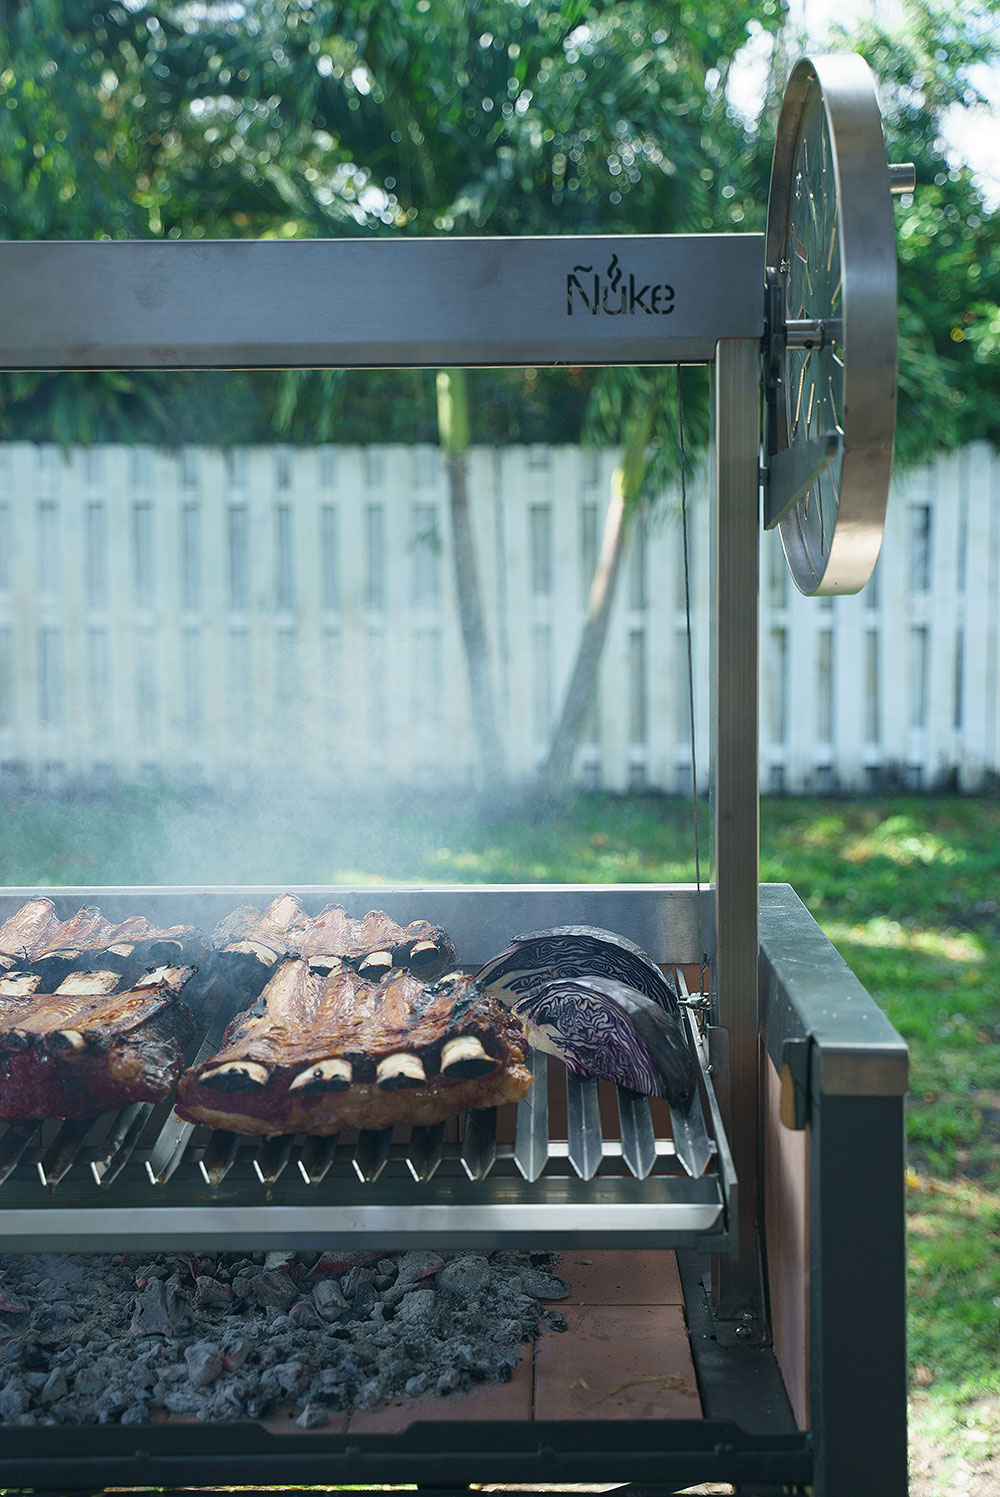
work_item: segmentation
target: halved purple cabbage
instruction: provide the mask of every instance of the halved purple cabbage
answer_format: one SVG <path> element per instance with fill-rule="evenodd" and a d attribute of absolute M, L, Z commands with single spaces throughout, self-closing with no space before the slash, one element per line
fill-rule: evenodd
<path fill-rule="evenodd" d="M 515 999 L 511 1006 L 532 1044 L 558 1056 L 575 1075 L 599 1077 L 649 1096 L 665 1097 L 672 1106 L 688 1100 L 695 1087 L 695 1068 L 678 1013 L 667 1013 L 659 1003 L 621 982 L 598 976 L 550 978 Z"/>
<path fill-rule="evenodd" d="M 677 994 L 651 958 L 636 944 L 610 931 L 588 926 L 563 926 L 514 938 L 509 947 L 484 965 L 475 976 L 476 983 L 510 1006 L 519 998 L 535 993 L 538 988 L 554 978 L 602 978 L 617 982 L 650 998 L 668 1012 L 677 1012 Z"/>

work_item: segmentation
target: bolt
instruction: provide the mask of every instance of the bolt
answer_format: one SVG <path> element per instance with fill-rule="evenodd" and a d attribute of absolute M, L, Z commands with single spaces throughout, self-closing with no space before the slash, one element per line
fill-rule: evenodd
<path fill-rule="evenodd" d="M 736 1326 L 735 1331 L 736 1336 L 742 1339 L 750 1337 L 754 1332 L 754 1326 L 753 1317 L 748 1313 L 744 1313 L 740 1323 Z"/>

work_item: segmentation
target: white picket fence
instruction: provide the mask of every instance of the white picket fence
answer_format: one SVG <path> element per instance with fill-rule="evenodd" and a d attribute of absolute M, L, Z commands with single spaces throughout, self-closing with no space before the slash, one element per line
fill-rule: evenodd
<path fill-rule="evenodd" d="M 455 603 L 444 470 L 434 447 L 203 450 L 101 447 L 62 452 L 50 446 L 0 444 L 0 774 L 4 781 L 53 784 L 157 777 L 229 786 L 272 773 L 352 786 L 475 783 L 476 759 Z M 978 444 L 897 481 L 877 576 L 859 598 L 804 600 L 789 582 L 775 537 L 765 537 L 761 584 L 761 771 L 764 790 L 866 790 L 886 782 L 978 790 L 1000 775 L 1000 460 Z M 561 447 L 473 449 L 469 477 L 508 773 L 514 782 L 529 780 L 540 761 L 572 662 L 602 527 L 614 454 Z M 683 564 L 675 495 L 666 495 L 653 519 L 632 534 L 613 612 L 591 727 L 578 757 L 578 779 L 590 788 L 688 790 L 690 783 Z M 704 481 L 693 484 L 691 549 L 698 766 L 708 765 L 707 507 Z"/>

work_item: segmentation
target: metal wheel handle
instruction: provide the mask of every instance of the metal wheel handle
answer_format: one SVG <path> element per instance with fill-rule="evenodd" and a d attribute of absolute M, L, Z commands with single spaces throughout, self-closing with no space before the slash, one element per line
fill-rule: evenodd
<path fill-rule="evenodd" d="M 765 526 L 778 527 L 789 569 L 799 590 L 807 594 L 857 593 L 872 573 L 881 545 L 891 472 L 896 400 L 896 260 L 891 193 L 913 189 L 913 167 L 888 165 L 873 77 L 864 61 L 853 53 L 801 59 L 791 73 L 780 114 L 772 169 L 766 233 L 767 329 L 765 340 L 765 388 L 767 401 Z"/>

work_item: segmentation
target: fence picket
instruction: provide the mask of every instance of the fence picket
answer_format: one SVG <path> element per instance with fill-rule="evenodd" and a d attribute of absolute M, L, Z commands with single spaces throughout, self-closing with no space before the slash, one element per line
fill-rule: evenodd
<path fill-rule="evenodd" d="M 115 446 L 73 450 L 0 443 L 0 773 L 7 782 L 57 783 L 154 773 L 224 785 L 278 770 L 333 784 L 473 783 L 479 774 L 457 609 L 446 469 L 436 448 L 164 450 Z M 891 773 L 927 787 L 952 780 L 969 792 L 991 785 L 1000 773 L 1000 458 L 978 443 L 896 481 L 874 582 L 858 598 L 804 599 L 789 583 L 776 534 L 763 539 L 760 602 L 762 787 L 766 790 L 864 790 Z M 514 447 L 470 450 L 467 479 L 497 704 L 511 779 L 528 781 L 542 757 L 572 669 L 617 455 L 611 451 Z M 575 763 L 579 782 L 596 788 L 688 790 L 690 770 L 681 532 L 668 494 L 654 516 L 629 534 L 613 605 L 596 703 Z M 697 762 L 707 789 L 709 507 L 704 473 L 689 480 Z"/>

